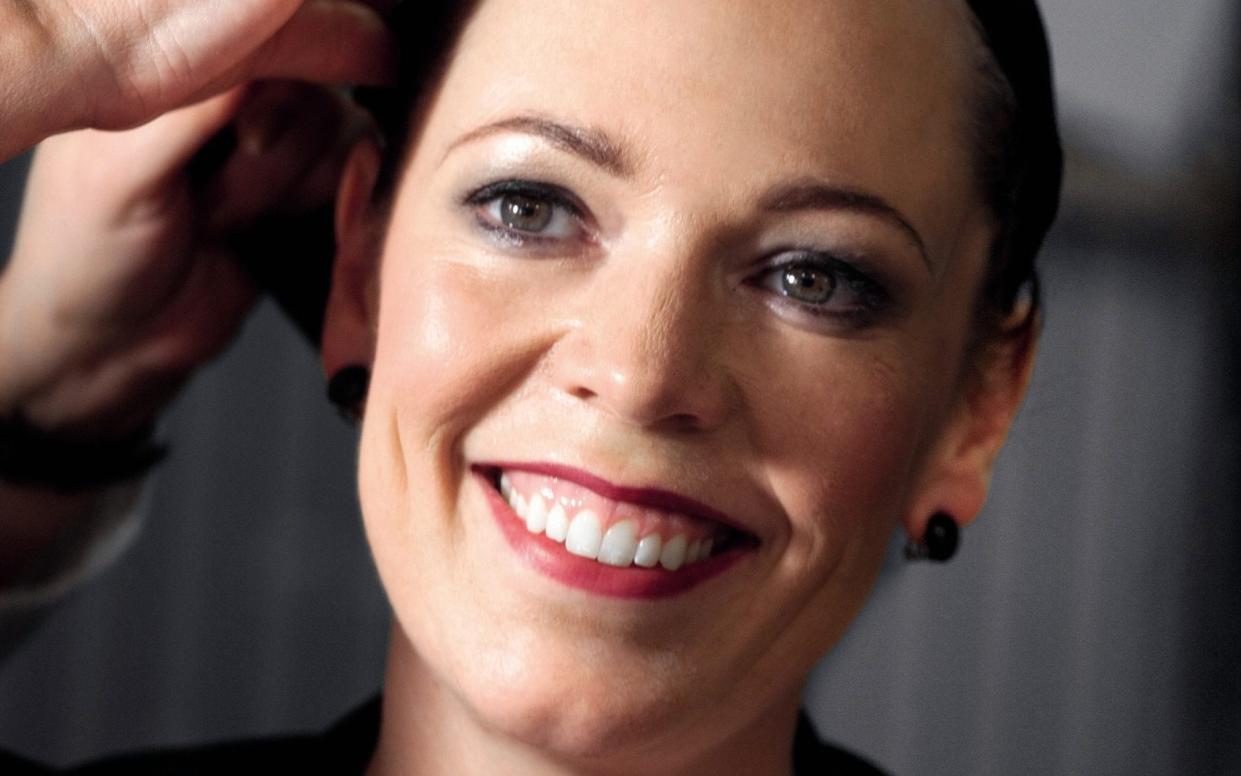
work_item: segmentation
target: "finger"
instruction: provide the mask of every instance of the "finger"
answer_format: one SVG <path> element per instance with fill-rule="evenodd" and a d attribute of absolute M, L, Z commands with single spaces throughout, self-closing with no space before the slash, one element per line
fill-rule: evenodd
<path fill-rule="evenodd" d="M 232 121 L 247 98 L 248 88 L 243 86 L 235 88 L 200 103 L 173 111 L 131 132 L 136 140 L 135 146 L 144 146 L 147 165 L 177 173 L 215 135 Z"/>
<path fill-rule="evenodd" d="M 117 129 L 134 128 L 168 111 L 204 100 L 247 81 L 244 63 L 253 61 L 257 52 L 279 33 L 304 6 L 304 0 L 116 0 L 91 3 L 41 3 L 52 17 L 62 17 L 55 29 L 72 31 L 64 46 L 68 61 L 61 67 L 79 98 L 79 122 L 90 127 Z"/>
<path fill-rule="evenodd" d="M 391 83 L 395 75 L 398 56 L 395 42 L 378 12 L 364 4 L 334 0 L 319 0 L 305 4 L 257 53 L 253 62 L 252 78 L 291 78 L 326 83 L 346 83 L 364 85 L 382 85 Z"/>
<path fill-rule="evenodd" d="M 159 194 L 174 179 L 181 175 L 190 159 L 217 133 L 232 120 L 244 99 L 245 89 L 240 87 L 196 105 L 174 111 L 136 129 L 119 132 L 85 130 L 92 137 L 89 143 L 78 142 L 72 134 L 64 136 L 66 142 L 74 144 L 91 157 L 75 161 L 61 154 L 63 162 L 79 164 L 84 177 L 93 170 L 109 179 L 103 182 L 114 188 L 121 180 L 133 199 L 140 201 Z"/>
<path fill-rule="evenodd" d="M 269 211 L 286 209 L 288 192 L 326 157 L 331 156 L 344 123 L 340 106 L 334 97 L 323 90 L 303 85 L 286 84 L 281 88 L 268 88 L 245 107 L 238 123 L 242 140 L 233 156 L 210 187 L 204 201 L 210 213 L 207 220 L 209 230 L 218 233 L 235 230 Z M 244 137 L 262 136 L 261 142 L 249 142 Z"/>

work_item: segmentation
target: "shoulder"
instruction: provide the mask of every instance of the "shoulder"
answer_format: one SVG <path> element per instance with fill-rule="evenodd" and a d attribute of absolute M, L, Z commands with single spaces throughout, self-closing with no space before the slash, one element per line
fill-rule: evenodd
<path fill-rule="evenodd" d="M 800 715 L 794 742 L 794 773 L 798 776 L 817 776 L 829 774 L 833 776 L 889 776 L 884 771 L 868 761 L 843 749 L 824 742 L 820 739 L 810 719 L 803 711 Z"/>

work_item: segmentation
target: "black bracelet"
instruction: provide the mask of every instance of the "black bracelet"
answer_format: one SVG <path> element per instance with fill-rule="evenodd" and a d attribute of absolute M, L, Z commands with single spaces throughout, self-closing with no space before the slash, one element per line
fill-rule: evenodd
<path fill-rule="evenodd" d="M 45 489 L 63 493 L 78 493 L 101 488 L 138 478 L 166 457 L 167 447 L 154 441 L 154 423 L 118 438 L 97 438 L 39 429 L 20 415 L 0 419 L 0 481 L 19 486 Z"/>

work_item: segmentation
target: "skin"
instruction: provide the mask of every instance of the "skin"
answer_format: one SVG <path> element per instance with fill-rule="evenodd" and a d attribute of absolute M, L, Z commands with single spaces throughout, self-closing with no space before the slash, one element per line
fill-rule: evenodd
<path fill-rule="evenodd" d="M 82 438 L 116 438 L 151 421 L 195 370 L 223 348 L 251 308 L 256 292 L 226 247 L 238 230 L 260 223 L 267 215 L 297 213 L 331 202 L 348 148 L 365 134 L 366 125 L 329 89 L 253 80 L 280 76 L 305 82 L 382 84 L 392 75 L 393 45 L 379 15 L 390 3 L 286 0 L 112 0 L 104 2 L 0 0 L 0 162 L 45 138 L 83 127 L 95 128 L 56 136 L 42 144 L 34 162 L 13 253 L 0 276 L 0 418 L 20 415 L 41 428 Z M 66 494 L 0 482 L 0 586 L 14 582 L 82 516 L 90 514 L 98 493 Z M 214 175 L 192 179 L 186 165 L 217 131 L 232 126 L 243 145 Z M 95 132 L 142 124 L 130 132 Z"/>
<path fill-rule="evenodd" d="M 896 526 L 918 537 L 929 514 L 941 509 L 968 523 L 982 506 L 991 465 L 1024 390 L 1032 351 L 1029 338 L 996 346 L 981 365 L 966 350 L 992 225 L 975 187 L 965 130 L 974 39 L 959 4 L 927 0 L 763 3 L 515 0 L 482 3 L 471 18 L 430 107 L 391 208 L 367 206 L 379 162 L 373 149 L 359 148 L 346 171 L 336 214 L 342 241 L 323 354 L 329 374 L 348 362 L 374 364 L 360 449 L 360 491 L 368 536 L 396 615 L 376 773 L 785 773 L 799 694 L 811 666 L 836 642 L 865 600 Z M 731 515 L 758 538 L 758 547 L 729 571 L 679 596 L 653 602 L 610 599 L 563 586 L 533 571 L 504 542 L 469 466 L 511 460 L 571 463 L 620 484 L 676 490 Z M 811 314 L 778 293 L 764 269 L 792 246 L 863 256 L 870 271 L 885 278 L 893 304 L 863 324 Z M 462 199 L 487 183 L 514 178 L 551 182 L 574 193 L 585 215 L 549 243 L 516 245 L 479 226 L 492 210 Z M 774 187 L 812 179 L 881 198 L 915 231 L 925 251 L 893 217 L 848 207 L 769 213 L 760 206 Z M 620 151 L 619 175 L 530 130 L 532 116 L 606 135 Z"/>
<path fill-rule="evenodd" d="M 894 527 L 918 537 L 928 514 L 943 509 L 967 523 L 981 507 L 990 468 L 1024 388 L 1032 353 L 1029 340 L 997 348 L 977 371 L 964 351 L 991 226 L 973 186 L 964 129 L 970 36 L 959 4 L 927 0 L 771 3 L 514 0 L 481 4 L 441 86 L 394 202 L 369 206 L 379 157 L 366 142 L 354 150 L 338 197 L 339 262 L 323 352 L 329 374 L 348 363 L 374 363 L 360 458 L 360 486 L 368 532 L 396 615 L 377 772 L 460 773 L 785 773 L 795 711 L 807 669 L 834 643 L 862 604 Z M 0 282 L 0 409 L 21 408 L 46 425 L 116 432 L 146 420 L 189 372 L 226 342 L 253 293 L 217 251 L 229 228 L 281 202 L 330 155 L 297 142 L 270 147 L 286 177 L 272 178 L 244 159 L 219 200 L 187 185 L 187 160 L 221 126 L 279 113 L 245 109 L 249 95 L 236 91 L 118 136 L 81 132 L 41 152 L 16 256 Z M 759 539 L 758 549 L 729 572 L 683 595 L 655 603 L 603 599 L 550 582 L 520 563 L 501 539 L 467 466 L 485 459 L 565 461 L 622 484 L 674 489 L 732 515 Z M 883 277 L 896 303 L 862 328 L 810 314 L 774 293 L 761 269 L 791 246 L 858 253 Z M 495 241 L 461 199 L 466 192 L 503 176 L 550 180 L 572 191 L 587 210 L 587 235 L 534 255 Z M 893 219 L 854 211 L 770 213 L 757 205 L 773 186 L 810 178 L 864 192 L 888 202 L 919 235 L 928 260 Z M 466 143 L 460 138 L 495 120 L 531 114 L 602 132 L 623 148 L 629 174 L 619 177 L 525 132 L 493 132 Z M 0 489 L 0 505 L 22 504 L 34 518 L 82 507 Z M 62 208 L 88 162 L 99 182 L 89 207 Z M 126 291 L 152 284 L 177 291 L 137 317 Z M 218 214 L 259 187 L 253 212 Z M 77 299 L 77 316 L 31 299 Z"/>
<path fill-rule="evenodd" d="M 235 235 L 273 215 L 296 215 L 330 204 L 349 148 L 370 130 L 367 121 L 330 90 L 289 82 L 263 82 L 166 115 L 138 129 L 121 133 L 84 130 L 46 140 L 34 157 L 13 253 L 0 279 L 0 418 L 17 412 L 39 427 L 83 438 L 114 438 L 149 423 L 199 367 L 230 343 L 259 295 L 235 256 Z M 99 495 L 91 492 L 68 494 L 0 482 L 0 586 L 14 581 L 83 516 L 89 516 Z M 188 162 L 219 129 L 230 125 L 237 130 L 240 145 L 209 177 L 191 177 Z M 85 185 L 92 197 L 78 196 Z"/>
<path fill-rule="evenodd" d="M 391 6 L 389 0 L 346 1 L 340 0 L 147 0 L 0 0 L 0 96 L 0 161 L 54 134 L 84 127 L 115 129 L 137 126 L 174 109 L 195 103 L 257 78 L 293 78 L 332 83 L 382 83 L 392 66 L 393 50 L 379 13 Z"/>

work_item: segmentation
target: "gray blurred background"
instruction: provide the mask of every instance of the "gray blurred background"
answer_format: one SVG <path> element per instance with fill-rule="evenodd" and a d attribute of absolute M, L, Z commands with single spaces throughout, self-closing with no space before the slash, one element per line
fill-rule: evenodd
<path fill-rule="evenodd" d="M 1241 774 L 1241 389 L 1237 198 L 1241 158 L 1241 15 L 1234 0 L 1043 0 L 1055 52 L 1070 167 L 1064 212 L 1043 257 L 1048 319 L 1032 392 L 1001 461 L 987 508 L 948 567 L 905 566 L 895 552 L 857 626 L 817 672 L 806 699 L 825 736 L 865 754 L 897 774 Z M 365 548 L 354 498 L 353 433 L 329 411 L 314 355 L 270 308 L 264 308 L 225 358 L 205 372 L 176 404 L 165 426 L 176 452 L 156 477 L 146 528 L 127 556 L 49 615 L 0 667 L 0 746 L 60 765 L 114 751 L 321 728 L 379 689 L 388 614 Z M 0 255 L 6 254 L 26 160 L 0 165 Z"/>

